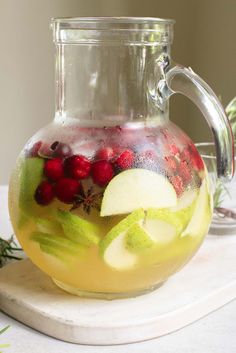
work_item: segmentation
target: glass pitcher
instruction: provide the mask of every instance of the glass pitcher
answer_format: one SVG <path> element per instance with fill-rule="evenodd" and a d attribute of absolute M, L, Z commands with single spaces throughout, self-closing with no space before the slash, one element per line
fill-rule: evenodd
<path fill-rule="evenodd" d="M 214 136 L 218 163 L 218 175 L 225 180 L 230 179 L 233 173 L 233 145 L 230 126 L 218 99 L 206 83 L 190 69 L 172 63 L 170 56 L 174 21 L 155 18 L 64 18 L 51 20 L 56 50 L 56 114 L 53 122 L 34 135 L 28 142 L 21 153 L 11 179 L 9 194 L 9 205 L 11 220 L 16 234 L 27 255 L 39 268 L 50 276 L 57 285 L 67 291 L 78 295 L 113 299 L 138 295 L 156 288 L 186 263 L 198 249 L 207 233 L 212 214 L 212 205 L 205 166 L 191 139 L 168 119 L 168 100 L 171 95 L 178 92 L 190 98 L 199 108 L 206 118 Z"/>

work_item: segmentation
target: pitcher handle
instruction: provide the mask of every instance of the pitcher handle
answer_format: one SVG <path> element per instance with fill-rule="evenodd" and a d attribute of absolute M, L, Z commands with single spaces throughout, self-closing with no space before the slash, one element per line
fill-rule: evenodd
<path fill-rule="evenodd" d="M 158 91 L 159 101 L 163 102 L 171 96 L 172 94 L 179 93 L 183 94 L 195 103 L 202 113 L 207 121 L 210 128 L 213 134 L 215 144 L 217 160 L 217 174 L 219 178 L 226 182 L 232 179 L 234 172 L 234 141 L 231 127 L 229 121 L 219 100 L 213 91 L 205 81 L 194 72 L 191 68 L 187 68 L 180 65 L 179 64 L 169 65 L 169 58 L 162 56 L 158 61 L 159 71 L 160 77 L 158 85 Z"/>

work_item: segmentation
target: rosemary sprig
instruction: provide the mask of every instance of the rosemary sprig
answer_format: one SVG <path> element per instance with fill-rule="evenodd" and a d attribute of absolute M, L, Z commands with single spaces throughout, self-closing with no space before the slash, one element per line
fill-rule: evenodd
<path fill-rule="evenodd" d="M 0 237 L 0 268 L 5 264 L 8 259 L 22 260 L 21 259 L 21 257 L 15 255 L 15 252 L 22 251 L 22 249 L 18 247 L 14 240 L 14 237 L 12 236 L 11 235 L 10 239 L 6 240 Z M 1 334 L 1 330 L 0 332 Z"/>

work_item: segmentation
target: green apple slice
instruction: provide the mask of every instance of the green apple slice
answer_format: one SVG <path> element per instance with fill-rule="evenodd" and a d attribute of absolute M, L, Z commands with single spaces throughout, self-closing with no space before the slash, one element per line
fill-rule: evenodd
<path fill-rule="evenodd" d="M 76 244 L 70 240 L 54 234 L 51 234 L 39 232 L 33 232 L 30 237 L 30 239 L 38 243 L 39 243 L 41 250 L 45 252 L 50 253 L 55 256 L 56 254 L 60 258 L 67 256 L 69 256 L 80 257 L 84 252 L 85 248 L 82 246 L 78 244 Z"/>
<path fill-rule="evenodd" d="M 164 209 L 152 209 L 147 210 L 145 222 L 143 227 L 154 243 L 159 244 L 166 244 L 170 242 L 180 234 L 183 228 L 183 225 L 178 215 L 174 214 L 168 210 Z"/>
<path fill-rule="evenodd" d="M 143 219 L 145 215 L 143 209 L 139 209 L 134 211 L 110 230 L 106 236 L 101 240 L 100 245 L 100 252 L 106 264 L 111 267 L 117 270 L 125 270 L 132 269 L 136 265 L 139 257 L 128 250 L 126 244 L 126 240 L 127 232 L 132 225 Z"/>
<path fill-rule="evenodd" d="M 24 212 L 29 215 L 33 214 L 33 210 L 32 206 L 36 205 L 34 198 L 35 191 L 37 187 L 41 181 L 43 176 L 43 172 L 44 160 L 41 158 L 27 158 L 21 163 L 20 184 L 19 207 Z"/>
<path fill-rule="evenodd" d="M 178 199 L 176 206 L 170 208 L 170 210 L 174 212 L 179 211 L 183 209 L 185 209 L 192 205 L 193 203 L 196 199 L 198 195 L 198 193 L 197 189 L 189 189 L 191 190 L 186 190 Z"/>
<path fill-rule="evenodd" d="M 135 252 L 144 250 L 152 247 L 154 243 L 153 241 L 145 230 L 142 225 L 138 223 L 133 224 L 129 229 L 126 236 L 126 246 L 130 251 L 134 251 Z"/>
<path fill-rule="evenodd" d="M 57 221 L 53 221 L 45 218 L 39 218 L 37 219 L 36 220 L 36 226 L 38 231 L 43 233 L 54 234 L 58 234 L 63 235 L 63 230 L 61 225 Z"/>
<path fill-rule="evenodd" d="M 166 177 L 153 171 L 142 169 L 129 169 L 119 174 L 112 179 L 105 190 L 102 202 L 100 215 L 103 217 L 108 216 L 129 213 L 139 208 L 143 208 L 145 210 L 152 207 L 158 208 L 171 207 L 177 205 L 177 195 L 172 185 Z"/>
<path fill-rule="evenodd" d="M 78 216 L 73 214 L 69 211 L 57 210 L 56 215 L 56 219 L 61 225 L 63 229 L 65 236 L 69 239 L 75 242 L 86 246 L 90 246 L 98 244 L 100 240 L 99 233 L 99 227 L 96 225 Z"/>
<path fill-rule="evenodd" d="M 192 190 L 186 190 L 181 196 L 178 200 L 178 202 L 176 206 L 170 208 L 169 210 L 173 212 L 181 221 L 183 226 L 183 230 L 187 226 L 192 217 L 195 205 L 198 195 L 198 190 L 194 189 L 190 189 Z"/>
<path fill-rule="evenodd" d="M 208 187 L 206 179 L 204 179 L 200 188 L 198 197 L 195 204 L 192 217 L 190 221 L 185 229 L 181 235 L 181 237 L 189 236 L 194 237 L 201 235 L 204 235 L 208 230 L 211 219 L 212 214 L 210 202 L 210 196 L 209 194 Z"/>

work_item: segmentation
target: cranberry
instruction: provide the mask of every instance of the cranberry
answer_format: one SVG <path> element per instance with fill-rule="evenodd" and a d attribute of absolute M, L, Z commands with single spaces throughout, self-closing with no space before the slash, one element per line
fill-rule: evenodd
<path fill-rule="evenodd" d="M 42 141 L 38 141 L 35 143 L 34 144 L 31 149 L 26 151 L 26 156 L 29 157 L 38 157 L 38 152 L 42 145 Z"/>
<path fill-rule="evenodd" d="M 107 161 L 111 159 L 115 156 L 115 152 L 114 152 L 113 148 L 109 147 L 107 147 L 100 149 L 97 153 L 96 158 L 99 160 L 107 160 Z"/>
<path fill-rule="evenodd" d="M 171 156 L 167 156 L 163 159 L 165 159 L 165 163 L 166 167 L 168 170 L 169 171 L 172 173 L 176 173 L 178 168 L 177 166 L 177 162 L 175 158 L 176 157 Z"/>
<path fill-rule="evenodd" d="M 81 155 L 73 155 L 65 160 L 64 165 L 66 174 L 70 177 L 77 179 L 84 179 L 90 176 L 91 164 L 89 160 L 85 157 Z"/>
<path fill-rule="evenodd" d="M 180 151 L 178 147 L 173 143 L 168 146 L 168 147 L 171 154 L 175 156 L 178 154 L 179 154 Z"/>
<path fill-rule="evenodd" d="M 53 158 L 54 157 L 65 158 L 70 156 L 72 153 L 72 151 L 69 145 L 58 141 L 55 141 L 50 147 L 50 148 L 52 151 Z"/>
<path fill-rule="evenodd" d="M 141 154 L 144 158 L 149 159 L 155 160 L 157 156 L 155 151 L 153 150 L 147 150 Z"/>
<path fill-rule="evenodd" d="M 50 148 L 49 144 L 45 143 L 43 144 L 42 144 L 38 151 L 38 156 L 42 158 L 52 158 L 52 152 Z"/>
<path fill-rule="evenodd" d="M 52 201 L 54 197 L 53 186 L 47 181 L 42 181 L 37 188 L 35 194 L 35 199 L 38 204 L 43 205 L 47 205 Z"/>
<path fill-rule="evenodd" d="M 115 166 L 122 170 L 130 168 L 133 164 L 135 159 L 135 155 L 133 151 L 131 150 L 124 150 L 120 155 L 115 161 Z"/>
<path fill-rule="evenodd" d="M 179 164 L 179 174 L 182 178 L 185 184 L 189 183 L 190 182 L 192 178 L 192 174 L 188 164 L 185 160 L 181 160 Z"/>
<path fill-rule="evenodd" d="M 184 160 L 188 163 L 190 163 L 191 159 L 191 153 L 189 149 L 190 148 L 184 148 L 183 151 L 182 151 L 180 156 L 181 160 Z"/>
<path fill-rule="evenodd" d="M 178 196 L 182 193 L 184 189 L 183 182 L 182 178 L 178 175 L 176 175 L 171 177 L 170 176 L 170 180 L 176 192 L 177 196 Z"/>
<path fill-rule="evenodd" d="M 93 182 L 101 187 L 106 186 L 114 176 L 114 172 L 113 169 L 112 164 L 107 161 L 103 160 L 99 161 L 97 161 L 92 164 L 91 174 L 92 176 Z"/>
<path fill-rule="evenodd" d="M 191 144 L 189 144 L 189 148 L 191 155 L 191 162 L 195 170 L 200 171 L 204 170 L 204 164 L 202 159 L 197 149 L 193 143 Z"/>
<path fill-rule="evenodd" d="M 68 178 L 61 178 L 56 184 L 54 189 L 56 197 L 61 201 L 64 203 L 70 204 L 73 203 L 74 200 L 76 195 L 79 194 L 81 185 L 80 186 L 80 182 L 74 179 Z"/>
<path fill-rule="evenodd" d="M 50 159 L 45 162 L 44 169 L 44 173 L 46 177 L 52 181 L 56 181 L 63 177 L 64 175 L 63 165 L 63 161 L 62 160 L 58 158 L 53 158 L 55 159 Z"/>

